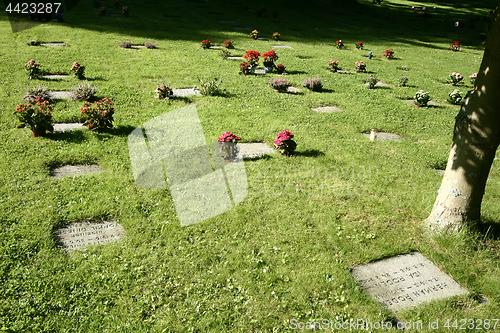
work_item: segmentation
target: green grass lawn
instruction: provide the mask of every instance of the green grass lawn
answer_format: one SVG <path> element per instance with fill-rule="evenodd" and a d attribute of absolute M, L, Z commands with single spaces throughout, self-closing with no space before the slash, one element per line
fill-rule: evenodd
<path fill-rule="evenodd" d="M 304 322 L 323 318 L 338 322 L 361 319 L 376 321 L 398 319 L 408 322 L 454 319 L 495 319 L 500 312 L 500 222 L 500 166 L 494 161 L 483 201 L 483 231 L 446 239 L 428 237 L 421 223 L 431 211 L 442 177 L 433 169 L 445 167 L 452 138 L 454 118 L 460 108 L 445 101 L 454 88 L 445 83 L 449 73 L 459 72 L 465 77 L 459 88 L 464 94 L 472 88 L 467 77 L 478 71 L 482 57 L 486 18 L 497 2 L 484 0 L 452 5 L 444 1 L 426 2 L 387 0 L 377 7 L 368 0 L 361 0 L 354 6 L 336 2 L 306 1 L 248 3 L 251 9 L 268 8 L 264 15 L 242 10 L 243 2 L 202 1 L 152 2 L 120 1 L 129 7 L 130 17 L 99 16 L 89 1 L 80 1 L 63 23 L 49 22 L 13 34 L 5 11 L 0 14 L 0 182 L 0 329 L 7 332 L 288 332 L 292 318 Z M 244 201 L 227 212 L 197 224 L 181 228 L 169 190 L 143 190 L 135 184 L 128 153 L 127 137 L 134 128 L 153 118 L 195 102 L 207 142 L 214 142 L 225 130 L 240 136 L 243 142 L 265 142 L 271 147 L 276 134 L 285 128 L 294 133 L 298 151 L 290 158 L 276 154 L 245 162 L 249 191 Z M 86 77 L 98 90 L 98 98 L 109 97 L 115 104 L 115 127 L 107 133 L 76 131 L 33 138 L 28 129 L 16 129 L 17 120 L 13 113 L 28 88 L 40 84 L 51 90 L 69 90 L 81 82 L 72 76 L 58 80 L 28 80 L 23 64 L 34 58 L 45 73 L 68 73 L 74 60 L 86 66 Z M 393 314 L 365 294 L 349 273 L 353 267 L 373 260 L 418 250 L 467 289 L 471 294 L 420 306 Z M 222 60 L 217 49 L 202 50 L 200 41 L 207 38 L 219 46 L 227 39 L 235 40 L 232 55 L 241 56 L 249 49 L 264 53 L 280 43 L 294 48 L 274 48 L 288 72 L 283 77 L 302 91 L 298 93 L 277 93 L 266 84 L 279 74 L 239 76 L 239 60 Z M 94 221 L 114 219 L 126 229 L 125 239 L 68 253 L 58 247 L 54 234 L 59 227 L 87 219 Z M 181 99 L 157 100 L 154 91 L 161 82 L 176 88 L 191 88 L 202 79 L 222 78 L 222 96 L 194 96 Z M 96 163 L 104 169 L 103 173 L 57 180 L 49 176 L 51 166 Z M 78 122 L 83 102 L 59 100 L 54 103 L 55 122 Z M 373 128 L 401 135 L 402 142 L 371 142 L 361 134 Z M 407 101 L 420 89 L 428 91 L 438 106 L 420 109 Z M 283 40 L 252 40 L 247 30 L 234 30 L 234 26 L 256 29 L 266 38 L 279 31 Z M 312 92 L 301 86 L 304 79 L 317 77 L 323 81 L 323 92 Z M 159 49 L 120 49 L 123 40 L 138 44 L 155 41 Z M 26 42 L 34 39 L 44 42 L 64 41 L 69 47 L 28 46 Z M 310 108 L 334 104 L 344 111 L 336 113 L 316 113 Z M 388 85 L 368 90 L 364 83 L 370 74 Z M 326 68 L 332 58 L 351 74 L 330 73 Z M 366 61 L 368 73 L 355 73 L 354 62 Z M 448 46 L 457 39 L 463 44 L 461 52 L 452 52 Z M 423 18 L 411 6 L 425 7 L 431 18 Z M 408 87 L 397 87 L 399 76 L 409 77 Z M 396 52 L 391 61 L 381 55 L 389 47 Z M 104 0 L 111 13 L 119 13 L 110 0 Z M 343 40 L 346 50 L 335 49 L 337 39 Z M 476 301 L 479 294 L 490 300 L 487 304 Z M 454 27 L 456 20 L 465 20 L 465 27 Z M 357 51 L 355 43 L 362 41 L 366 49 Z M 375 53 L 375 59 L 368 59 L 368 50 Z M 223 23 L 218 20 L 234 20 L 238 23 Z"/>

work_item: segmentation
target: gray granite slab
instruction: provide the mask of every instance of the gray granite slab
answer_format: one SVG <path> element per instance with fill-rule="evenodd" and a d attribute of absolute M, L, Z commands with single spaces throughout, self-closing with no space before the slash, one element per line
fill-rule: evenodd
<path fill-rule="evenodd" d="M 52 99 L 60 99 L 69 98 L 71 94 L 71 91 L 50 91 L 48 92 Z"/>
<path fill-rule="evenodd" d="M 261 68 L 256 68 L 254 73 L 257 74 L 266 74 L 265 71 L 265 69 Z"/>
<path fill-rule="evenodd" d="M 277 152 L 272 148 L 271 148 L 264 143 L 237 143 L 239 150 L 238 154 L 243 158 L 245 159 L 249 159 L 261 157 L 267 154 L 273 153 Z"/>
<path fill-rule="evenodd" d="M 439 106 L 440 104 L 439 102 L 431 101 L 430 102 L 429 100 L 428 105 L 433 106 Z M 409 99 L 404 101 L 408 102 L 412 104 L 415 104 L 415 100 L 413 99 Z"/>
<path fill-rule="evenodd" d="M 227 59 L 246 59 L 244 57 L 240 56 L 231 56 L 227 57 Z"/>
<path fill-rule="evenodd" d="M 401 141 L 401 137 L 399 135 L 391 133 L 383 132 L 377 132 L 377 140 L 375 141 Z M 364 136 L 368 138 L 370 137 L 370 134 L 368 133 L 363 133 L 363 137 Z"/>
<path fill-rule="evenodd" d="M 287 88 L 287 92 L 292 93 L 297 93 L 301 91 L 300 89 L 292 86 L 291 86 Z"/>
<path fill-rule="evenodd" d="M 195 95 L 201 95 L 200 91 L 192 88 L 185 88 L 181 89 L 173 89 L 173 97 L 185 97 Z"/>
<path fill-rule="evenodd" d="M 237 23 L 237 21 L 227 20 L 220 20 L 217 22 L 224 23 Z"/>
<path fill-rule="evenodd" d="M 58 79 L 67 78 L 70 76 L 67 74 L 52 74 L 48 75 L 43 75 L 42 78 L 47 79 Z"/>
<path fill-rule="evenodd" d="M 51 176 L 55 178 L 60 179 L 67 176 L 75 176 L 101 172 L 103 171 L 99 165 L 64 165 L 64 166 L 53 168 L 50 171 Z"/>
<path fill-rule="evenodd" d="M 87 129 L 87 127 L 82 125 L 81 123 L 55 123 L 57 124 L 53 124 L 54 130 L 54 132 L 63 132 L 67 131 L 78 130 Z"/>
<path fill-rule="evenodd" d="M 66 43 L 62 42 L 53 42 L 49 43 L 42 43 L 39 45 L 44 46 L 50 46 L 48 47 L 55 46 L 69 46 Z"/>
<path fill-rule="evenodd" d="M 293 47 L 288 45 L 272 45 L 273 48 L 288 48 L 293 49 Z"/>
<path fill-rule="evenodd" d="M 61 248 L 69 251 L 70 250 L 80 249 L 92 244 L 102 244 L 117 240 L 124 237 L 124 230 L 121 225 L 112 220 L 108 222 L 104 222 L 96 223 L 86 222 L 72 223 L 63 228 L 56 230 L 55 235 L 62 244 Z"/>
<path fill-rule="evenodd" d="M 324 106 L 312 108 L 312 110 L 316 111 L 317 112 L 331 113 L 334 112 L 340 112 L 342 111 L 339 107 L 335 106 L 331 105 L 333 106 Z"/>
<path fill-rule="evenodd" d="M 452 296 L 466 294 L 467 290 L 461 286 L 448 275 L 442 271 L 434 264 L 418 252 L 396 256 L 355 267 L 352 271 L 352 275 L 361 285 L 367 293 L 392 311 L 396 311 L 415 307 L 425 302 L 447 298 Z"/>

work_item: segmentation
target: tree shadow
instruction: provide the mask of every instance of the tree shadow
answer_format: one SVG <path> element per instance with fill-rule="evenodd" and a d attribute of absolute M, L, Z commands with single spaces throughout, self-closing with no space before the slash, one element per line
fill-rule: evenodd
<path fill-rule="evenodd" d="M 474 229 L 482 235 L 484 240 L 490 239 L 495 240 L 500 240 L 500 222 L 498 221 L 493 220 L 489 219 L 481 219 L 481 221 L 474 226 Z"/>

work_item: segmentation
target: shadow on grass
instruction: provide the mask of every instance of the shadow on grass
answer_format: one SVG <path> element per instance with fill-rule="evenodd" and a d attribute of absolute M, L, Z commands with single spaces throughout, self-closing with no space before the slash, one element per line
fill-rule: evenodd
<path fill-rule="evenodd" d="M 75 130 L 71 131 L 59 132 L 54 132 L 50 134 L 47 135 L 47 137 L 55 141 L 65 141 L 69 143 L 81 143 L 85 141 L 86 140 L 85 135 L 82 130 Z"/>
<path fill-rule="evenodd" d="M 307 74 L 307 72 L 305 71 L 296 70 L 288 71 L 288 69 L 285 73 L 289 75 L 303 74 Z"/>
<path fill-rule="evenodd" d="M 475 229 L 482 235 L 484 240 L 499 240 L 500 238 L 500 221 L 497 221 L 489 219 L 482 219 L 481 222 L 476 225 Z"/>
<path fill-rule="evenodd" d="M 121 125 L 112 128 L 108 130 L 108 133 L 113 135 L 122 136 L 128 136 L 136 127 L 129 125 Z"/>
<path fill-rule="evenodd" d="M 309 150 L 301 151 L 295 151 L 294 154 L 296 156 L 312 157 L 325 156 L 325 153 L 319 150 L 315 149 L 307 149 Z"/>

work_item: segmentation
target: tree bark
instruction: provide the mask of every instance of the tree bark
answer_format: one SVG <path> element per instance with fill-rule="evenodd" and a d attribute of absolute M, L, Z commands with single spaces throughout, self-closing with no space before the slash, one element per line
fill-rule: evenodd
<path fill-rule="evenodd" d="M 492 15 L 487 32 L 486 46 L 483 58 L 473 90 L 468 93 L 456 118 L 452 146 L 444 176 L 432 212 L 426 220 L 427 227 L 433 232 L 455 233 L 460 231 L 465 227 L 469 227 L 480 220 L 481 204 L 488 176 L 497 148 L 500 143 L 500 3 Z"/>

